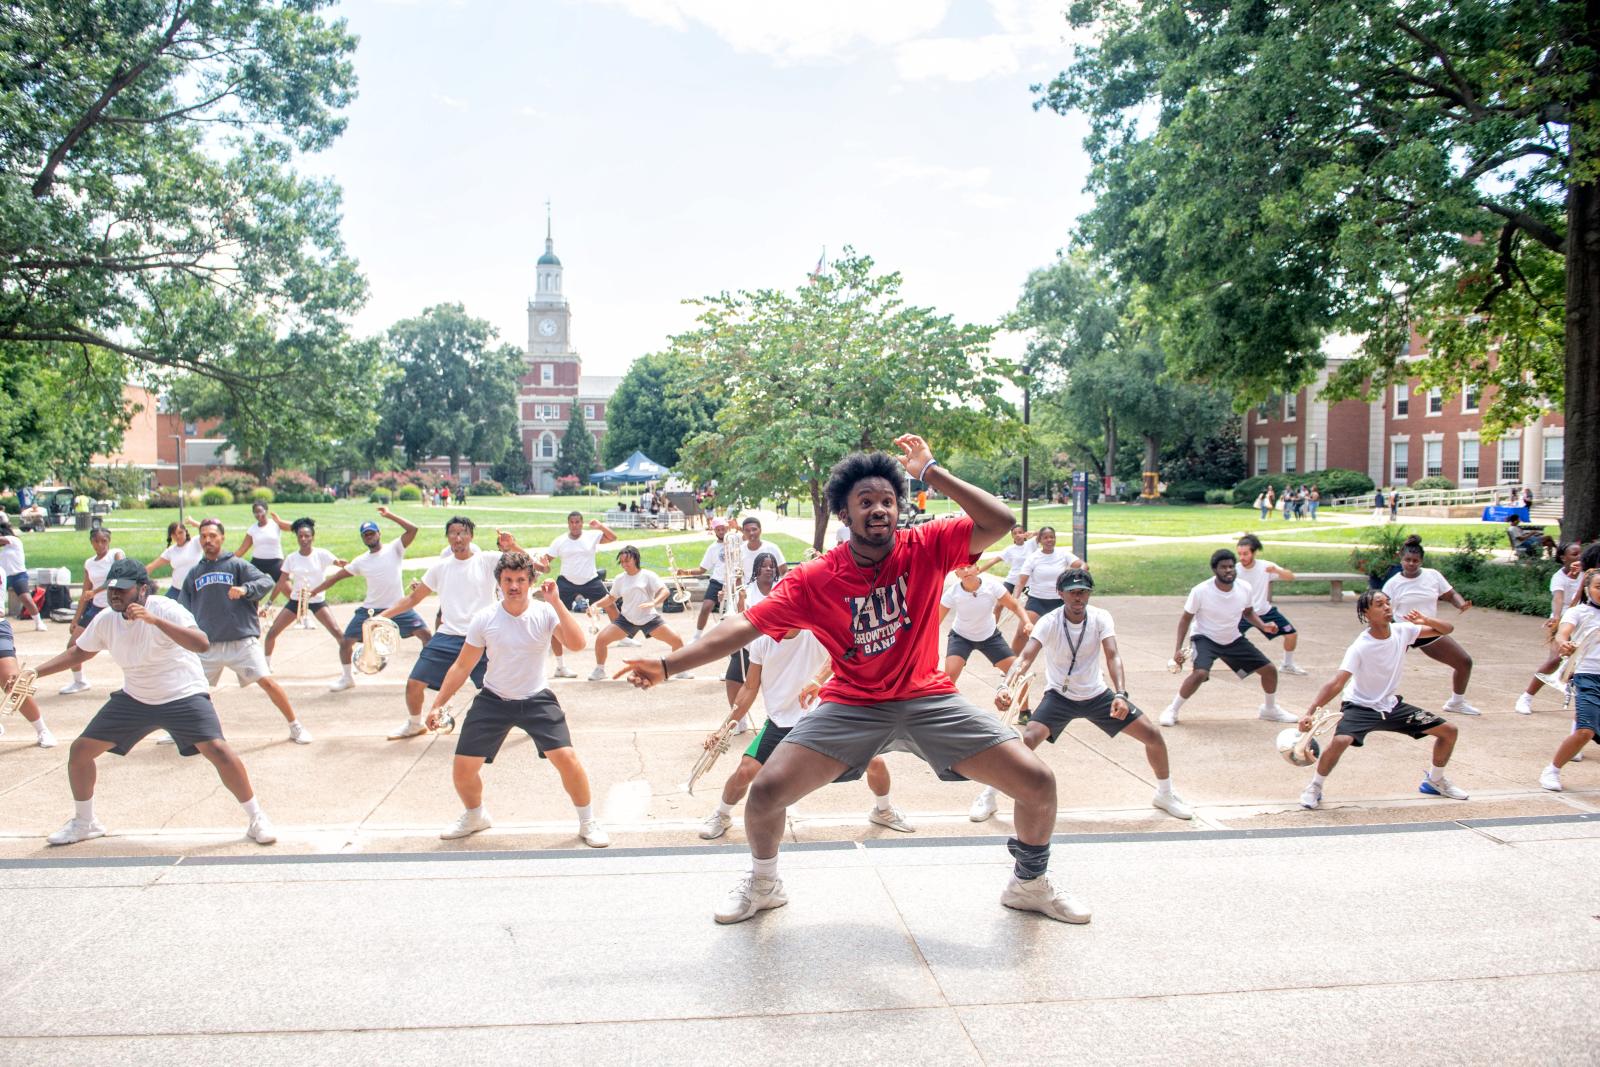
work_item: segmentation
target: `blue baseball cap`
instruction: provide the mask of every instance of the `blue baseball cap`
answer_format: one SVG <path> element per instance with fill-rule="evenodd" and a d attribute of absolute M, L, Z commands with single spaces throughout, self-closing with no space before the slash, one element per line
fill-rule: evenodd
<path fill-rule="evenodd" d="M 369 532 L 378 532 L 380 528 L 376 522 L 368 520 L 362 523 L 359 528 L 359 532 L 362 534 Z"/>

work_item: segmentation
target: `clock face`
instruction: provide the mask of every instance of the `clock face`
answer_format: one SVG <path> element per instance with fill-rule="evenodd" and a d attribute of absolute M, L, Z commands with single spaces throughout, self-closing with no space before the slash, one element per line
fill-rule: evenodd
<path fill-rule="evenodd" d="M 546 317 L 540 320 L 538 324 L 538 330 L 543 336 L 552 337 L 557 333 L 558 325 L 555 319 Z"/>

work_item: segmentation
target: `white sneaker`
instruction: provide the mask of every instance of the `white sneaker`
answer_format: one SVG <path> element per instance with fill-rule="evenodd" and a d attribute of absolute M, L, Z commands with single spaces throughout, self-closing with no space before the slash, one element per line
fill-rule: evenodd
<path fill-rule="evenodd" d="M 422 735 L 428 732 L 426 726 L 422 723 L 412 722 L 409 718 L 402 726 L 386 736 L 388 740 L 400 740 Z"/>
<path fill-rule="evenodd" d="M 1582 762 L 1584 758 L 1584 754 L 1580 751 L 1573 756 L 1568 762 Z"/>
<path fill-rule="evenodd" d="M 89 690 L 90 685 L 85 681 L 73 680 L 59 690 L 59 695 L 70 695 Z"/>
<path fill-rule="evenodd" d="M 552 677 L 558 679 L 573 679 L 578 676 L 566 666 L 562 665 L 557 667 L 553 673 Z"/>
<path fill-rule="evenodd" d="M 42 617 L 36 616 L 34 620 L 35 624 L 34 628 L 35 632 L 41 632 L 48 629 L 47 625 Z"/>
<path fill-rule="evenodd" d="M 1297 723 L 1300 719 L 1295 714 L 1280 706 L 1275 706 L 1270 708 L 1263 703 L 1258 709 L 1258 719 L 1265 721 L 1280 723 Z"/>
<path fill-rule="evenodd" d="M 313 737 L 309 730 L 305 728 L 301 722 L 297 720 L 289 723 L 289 737 L 292 742 L 304 745 L 312 743 Z"/>
<path fill-rule="evenodd" d="M 1162 712 L 1160 716 L 1159 722 L 1162 727 L 1172 727 L 1177 725 L 1179 720 L 1179 710 L 1175 705 L 1169 704 Z"/>
<path fill-rule="evenodd" d="M 604 666 L 596 665 L 587 677 L 587 680 L 591 682 L 607 680 L 607 670 Z"/>
<path fill-rule="evenodd" d="M 631 637 L 625 637 L 612 643 L 617 647 L 641 647 L 641 642 Z"/>
<path fill-rule="evenodd" d="M 1552 791 L 1564 791 L 1560 776 L 1559 769 L 1548 765 L 1540 775 L 1539 782 L 1544 789 Z"/>
<path fill-rule="evenodd" d="M 982 822 L 987 820 L 997 812 L 997 791 L 990 787 L 985 787 L 974 799 L 969 810 L 969 819 L 974 822 Z"/>
<path fill-rule="evenodd" d="M 1048 873 L 1024 882 L 1013 874 L 1001 897 L 1001 903 L 1008 908 L 1038 912 L 1059 921 L 1076 924 L 1087 924 L 1091 918 L 1091 912 L 1054 884 Z"/>
<path fill-rule="evenodd" d="M 1479 716 L 1482 712 L 1462 699 L 1447 701 L 1442 710 L 1447 713 L 1452 713 L 1467 716 Z"/>
<path fill-rule="evenodd" d="M 67 845 L 104 836 L 106 831 L 103 825 L 96 819 L 85 822 L 72 818 L 62 828 L 47 838 L 48 843 L 53 846 Z"/>
<path fill-rule="evenodd" d="M 610 838 L 597 819 L 590 819 L 580 823 L 578 834 L 581 840 L 587 845 L 594 848 L 604 848 L 609 846 Z"/>
<path fill-rule="evenodd" d="M 734 734 L 738 735 L 750 732 L 753 728 L 750 718 L 747 715 L 738 720 L 734 730 Z"/>
<path fill-rule="evenodd" d="M 1172 816 L 1181 820 L 1190 820 L 1193 816 L 1193 808 L 1173 791 L 1164 792 L 1158 792 L 1154 795 L 1151 802 L 1154 807 L 1165 811 Z"/>
<path fill-rule="evenodd" d="M 268 845 L 276 842 L 277 836 L 267 815 L 263 812 L 258 812 L 251 820 L 247 830 L 247 837 L 260 845 Z"/>
<path fill-rule="evenodd" d="M 480 809 L 476 813 L 464 810 L 453 823 L 440 832 L 440 839 L 449 840 L 462 838 L 492 827 L 492 820 L 486 811 Z"/>
<path fill-rule="evenodd" d="M 1310 782 L 1304 789 L 1300 798 L 1300 805 L 1307 810 L 1314 810 L 1320 807 L 1323 793 L 1321 784 Z"/>
<path fill-rule="evenodd" d="M 694 680 L 696 676 L 690 671 L 681 671 L 670 676 L 669 680 Z"/>
<path fill-rule="evenodd" d="M 354 677 L 342 676 L 329 685 L 329 692 L 339 692 L 347 690 L 355 686 Z"/>
<path fill-rule="evenodd" d="M 1298 676 L 1303 676 L 1307 675 L 1307 671 L 1297 665 L 1286 663 L 1281 663 L 1278 668 L 1280 673 Z"/>
<path fill-rule="evenodd" d="M 1532 697 L 1525 692 L 1517 698 L 1514 707 L 1514 712 L 1518 714 L 1529 715 L 1533 714 Z"/>
<path fill-rule="evenodd" d="M 881 810 L 875 806 L 869 813 L 869 822 L 903 833 L 916 833 L 916 828 L 907 822 L 902 812 L 892 805 L 887 811 Z"/>
<path fill-rule="evenodd" d="M 723 836 L 732 826 L 732 817 L 715 810 L 706 819 L 703 826 L 698 835 L 702 840 L 713 840 Z"/>
<path fill-rule="evenodd" d="M 788 902 L 780 879 L 761 879 L 746 873 L 730 892 L 714 914 L 714 920 L 722 925 L 743 922 L 761 911 L 784 906 Z"/>
<path fill-rule="evenodd" d="M 46 726 L 38 730 L 36 736 L 36 746 L 42 749 L 48 749 L 56 747 L 58 742 L 53 734 Z"/>
<path fill-rule="evenodd" d="M 1465 791 L 1456 786 L 1447 778 L 1441 775 L 1438 779 L 1424 778 L 1419 786 L 1419 792 L 1428 795 L 1435 795 L 1457 800 L 1466 800 L 1470 797 Z"/>

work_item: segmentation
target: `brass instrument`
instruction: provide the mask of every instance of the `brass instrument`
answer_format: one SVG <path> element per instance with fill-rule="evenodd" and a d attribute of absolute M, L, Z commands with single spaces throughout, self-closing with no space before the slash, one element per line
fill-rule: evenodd
<path fill-rule="evenodd" d="M 725 618 L 737 613 L 740 593 L 743 586 L 741 539 L 739 534 L 731 530 L 723 538 L 723 554 L 725 579 L 720 607 L 721 615 Z"/>
<path fill-rule="evenodd" d="M 801 562 L 808 562 L 822 557 L 822 553 L 816 549 L 808 546 L 803 552 Z"/>
<path fill-rule="evenodd" d="M 1320 757 L 1321 747 L 1315 739 L 1316 735 L 1330 730 L 1342 716 L 1340 708 L 1325 708 L 1314 714 L 1311 729 L 1303 733 L 1293 726 L 1280 731 L 1275 740 L 1276 748 L 1282 757 L 1295 766 L 1304 767 L 1312 765 Z"/>
<path fill-rule="evenodd" d="M 295 595 L 295 622 L 303 626 L 306 619 L 310 587 L 303 584 Z"/>
<path fill-rule="evenodd" d="M 729 718 L 714 734 L 710 746 L 703 748 L 692 769 L 685 785 L 686 792 L 692 797 L 697 780 L 706 773 L 722 754 L 728 751 L 731 740 L 738 728 L 738 718 Z"/>
<path fill-rule="evenodd" d="M 362 641 L 354 645 L 352 658 L 356 669 L 365 674 L 375 674 L 384 669 L 390 656 L 397 652 L 401 639 L 399 627 L 393 620 L 380 616 L 373 616 L 364 621 L 362 627 Z"/>
<path fill-rule="evenodd" d="M 1576 672 L 1576 667 L 1590 652 L 1600 638 L 1600 623 L 1589 628 L 1582 638 L 1574 642 L 1574 651 L 1569 655 L 1564 657 L 1555 669 L 1547 673 L 1535 673 L 1534 677 L 1543 684 L 1564 692 L 1570 700 L 1571 695 L 1569 683 Z"/>
<path fill-rule="evenodd" d="M 9 715 L 18 712 L 24 702 L 36 692 L 37 682 L 37 674 L 33 669 L 23 668 L 16 677 L 11 688 L 0 701 L 0 714 Z"/>
<path fill-rule="evenodd" d="M 1169 673 L 1175 674 L 1180 673 L 1183 668 L 1184 664 L 1192 660 L 1194 651 L 1192 643 L 1186 641 L 1179 651 L 1177 658 L 1167 661 L 1167 669 Z"/>
<path fill-rule="evenodd" d="M 426 721 L 427 728 L 432 732 L 447 734 L 453 733 L 456 727 L 457 722 L 452 710 L 452 701 L 440 707 L 433 709 L 429 714 Z"/>
<path fill-rule="evenodd" d="M 687 607 L 691 600 L 691 594 L 684 587 L 678 576 L 678 570 L 672 545 L 666 545 L 666 550 L 671 578 L 674 590 L 670 597 L 673 602 Z"/>
<path fill-rule="evenodd" d="M 1034 676 L 1030 673 L 1003 681 L 999 689 L 1010 696 L 1010 701 L 1006 708 L 996 710 L 1003 726 L 1013 726 L 1017 723 L 1026 700 L 1027 695 Z"/>

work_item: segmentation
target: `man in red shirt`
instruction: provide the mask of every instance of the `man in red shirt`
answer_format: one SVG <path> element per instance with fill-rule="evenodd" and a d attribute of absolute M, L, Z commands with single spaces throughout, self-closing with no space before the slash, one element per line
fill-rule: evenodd
<path fill-rule="evenodd" d="M 858 779 L 873 757 L 884 751 L 908 751 L 926 760 L 943 781 L 975 780 L 1014 798 L 1016 834 L 1007 844 L 1017 864 L 1001 904 L 1073 923 L 1088 923 L 1091 914 L 1052 882 L 1046 872 L 1056 813 L 1054 774 L 1012 731 L 962 697 L 941 667 L 938 609 L 945 575 L 1009 533 L 1015 520 L 1005 502 L 955 477 L 936 461 L 923 438 L 908 434 L 895 439 L 904 454 L 900 462 L 885 453 L 851 453 L 833 468 L 826 490 L 829 509 L 848 525 L 850 538 L 821 557 L 798 566 L 761 603 L 713 628 L 703 639 L 659 659 L 629 660 L 627 674 L 640 689 L 730 654 L 763 633 L 777 640 L 790 629 L 810 630 L 828 651 L 834 672 L 817 705 L 781 742 L 751 785 L 744 823 L 753 858 L 752 868 L 713 916 L 720 923 L 734 923 L 788 902 L 776 867 L 787 808 L 826 783 Z M 963 513 L 899 531 L 896 521 L 907 494 L 906 471 L 953 500 Z"/>

